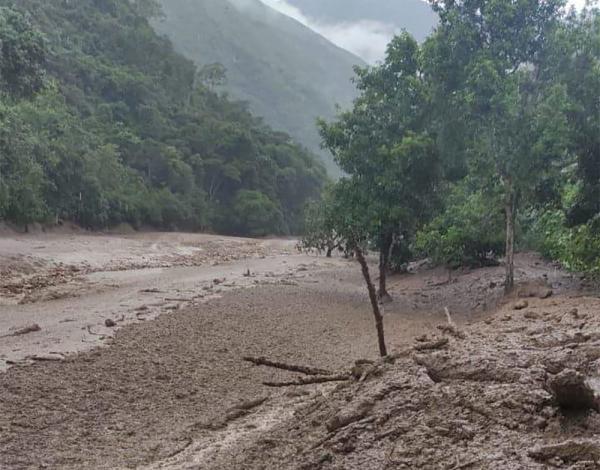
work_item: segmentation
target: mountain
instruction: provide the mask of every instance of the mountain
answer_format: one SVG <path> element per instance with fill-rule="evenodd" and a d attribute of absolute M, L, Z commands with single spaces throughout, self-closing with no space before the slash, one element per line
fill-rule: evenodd
<path fill-rule="evenodd" d="M 320 22 L 332 24 L 373 21 L 392 26 L 396 31 L 405 29 L 421 42 L 430 33 L 437 23 L 437 17 L 428 4 L 422 0 L 287 0 L 288 4 L 296 7 L 306 16 Z"/>
<path fill-rule="evenodd" d="M 320 139 L 315 124 L 316 117 L 332 118 L 335 113 L 335 105 L 348 106 L 356 94 L 351 80 L 354 64 L 365 65 L 361 59 L 334 45 L 323 37 L 296 21 L 268 7 L 258 0 L 161 0 L 164 15 L 162 19 L 154 22 L 155 29 L 169 38 L 178 51 L 201 67 L 213 63 L 221 63 L 226 69 L 227 82 L 225 88 L 234 98 L 247 101 L 255 114 L 262 116 L 269 125 L 287 132 L 302 144 L 321 155 L 331 174 L 337 171 L 330 155 L 320 148 Z"/>
<path fill-rule="evenodd" d="M 146 0 L 0 0 L 0 181 L 0 218 L 28 227 L 27 223 L 68 220 L 90 228 L 104 228 L 122 223 L 168 229 L 205 230 L 244 235 L 287 234 L 301 231 L 305 202 L 318 196 L 325 181 L 325 169 L 314 156 L 298 145 L 287 134 L 271 129 L 248 111 L 246 106 L 214 92 L 207 84 L 196 80 L 197 70 L 192 62 L 174 51 L 168 39 L 158 35 L 147 20 L 156 13 L 154 2 Z"/>

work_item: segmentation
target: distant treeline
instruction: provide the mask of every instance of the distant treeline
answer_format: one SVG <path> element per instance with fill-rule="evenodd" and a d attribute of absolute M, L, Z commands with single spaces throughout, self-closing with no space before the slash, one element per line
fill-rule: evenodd
<path fill-rule="evenodd" d="M 169 41 L 157 35 L 147 20 L 157 13 L 154 0 L 59 0 L 0 0 L 0 218 L 22 225 L 34 222 L 69 220 L 88 228 L 103 228 L 121 223 L 169 229 L 208 230 L 246 235 L 285 234 L 301 231 L 303 207 L 308 199 L 318 196 L 326 179 L 324 169 L 309 152 L 291 141 L 288 135 L 272 130 L 249 113 L 245 105 L 211 91 L 211 77 L 198 72 L 193 64 L 174 52 Z"/>

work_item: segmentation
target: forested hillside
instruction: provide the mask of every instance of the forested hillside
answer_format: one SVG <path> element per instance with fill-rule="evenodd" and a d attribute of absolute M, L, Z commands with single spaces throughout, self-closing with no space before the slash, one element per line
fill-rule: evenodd
<path fill-rule="evenodd" d="M 175 53 L 169 41 L 156 35 L 148 20 L 159 11 L 154 1 L 89 0 L 67 1 L 26 0 L 0 0 L 0 90 L 0 218 L 21 224 L 51 220 L 72 220 L 86 227 L 101 228 L 124 222 L 163 228 L 200 229 L 255 235 L 296 232 L 300 229 L 302 208 L 307 198 L 318 194 L 325 178 L 324 168 L 305 150 L 291 141 L 288 135 L 271 130 L 242 105 L 215 93 L 190 61 Z"/>
<path fill-rule="evenodd" d="M 365 65 L 361 59 L 335 46 L 324 38 L 292 19 L 266 6 L 258 0 L 161 0 L 164 17 L 153 22 L 157 30 L 171 38 L 176 49 L 201 67 L 215 63 L 223 64 L 226 72 L 224 87 L 235 98 L 248 101 L 253 112 L 265 118 L 266 122 L 276 128 L 290 133 L 294 138 L 314 152 L 319 153 L 330 170 L 337 173 L 330 154 L 322 150 L 315 122 L 318 117 L 330 118 L 334 116 L 336 103 L 348 108 L 356 94 L 352 81 L 354 64 Z"/>

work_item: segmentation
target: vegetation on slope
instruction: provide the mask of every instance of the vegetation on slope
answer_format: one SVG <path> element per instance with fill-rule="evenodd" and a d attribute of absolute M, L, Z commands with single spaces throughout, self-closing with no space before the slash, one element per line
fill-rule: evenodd
<path fill-rule="evenodd" d="M 125 222 L 164 228 L 217 230 L 228 233 L 259 235 L 300 231 L 303 202 L 319 193 L 325 179 L 325 169 L 305 150 L 293 143 L 288 135 L 273 131 L 249 113 L 245 106 L 216 93 L 198 78 L 194 64 L 174 52 L 170 43 L 156 34 L 147 19 L 158 11 L 154 1 L 82 0 L 75 2 L 49 2 L 41 0 L 1 0 L 0 21 L 1 56 L 0 61 L 0 218 L 24 224 L 36 221 L 67 219 L 95 229 Z"/>

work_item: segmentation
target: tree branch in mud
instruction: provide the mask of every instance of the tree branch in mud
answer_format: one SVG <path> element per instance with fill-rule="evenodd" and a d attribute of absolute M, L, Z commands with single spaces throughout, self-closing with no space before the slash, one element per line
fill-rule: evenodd
<path fill-rule="evenodd" d="M 258 366 L 265 366 L 293 372 L 298 372 L 306 375 L 317 376 L 326 376 L 334 374 L 326 369 L 315 368 L 308 366 L 293 365 L 271 361 L 263 357 L 256 358 L 252 357 L 243 357 L 243 361 L 250 362 Z"/>
<path fill-rule="evenodd" d="M 376 325 L 380 355 L 383 357 L 387 356 L 387 350 L 385 342 L 383 319 L 379 306 L 376 289 L 373 284 L 369 271 L 368 265 L 363 251 L 361 247 L 356 246 L 354 250 L 358 261 L 361 267 L 362 273 L 366 283 Z"/>
<path fill-rule="evenodd" d="M 323 383 L 332 382 L 339 382 L 346 381 L 350 380 L 351 376 L 346 374 L 340 375 L 320 376 L 304 377 L 298 378 L 297 380 L 285 382 L 263 382 L 263 385 L 270 387 L 277 387 L 300 386 Z"/>

